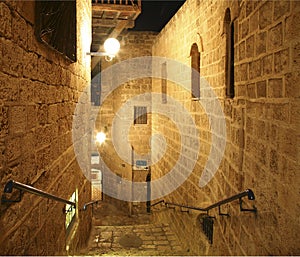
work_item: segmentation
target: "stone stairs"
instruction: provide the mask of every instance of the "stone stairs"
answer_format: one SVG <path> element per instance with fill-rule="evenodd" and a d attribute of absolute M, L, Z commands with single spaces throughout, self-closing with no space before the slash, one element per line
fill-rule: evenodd
<path fill-rule="evenodd" d="M 93 227 L 89 241 L 88 248 L 84 251 L 84 255 L 93 256 L 99 255 L 120 256 L 127 256 L 131 255 L 140 256 L 168 256 L 189 255 L 189 252 L 184 251 L 176 237 L 167 224 L 138 224 L 140 225 L 120 226 L 97 226 Z"/>
<path fill-rule="evenodd" d="M 106 205 L 94 210 L 93 226 L 91 232 L 87 248 L 80 251 L 79 255 L 92 256 L 97 256 L 101 255 L 110 256 L 178 256 L 194 255 L 193 254 L 183 249 L 179 240 L 171 230 L 168 224 L 156 223 L 151 221 L 151 215 L 147 214 L 138 214 L 131 216 L 126 215 L 119 210 L 109 211 L 109 206 Z"/>

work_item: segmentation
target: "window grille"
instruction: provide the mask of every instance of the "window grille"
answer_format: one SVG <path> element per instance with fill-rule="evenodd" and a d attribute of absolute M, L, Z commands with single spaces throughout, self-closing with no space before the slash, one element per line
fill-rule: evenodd
<path fill-rule="evenodd" d="M 134 109 L 134 124 L 147 124 L 147 107 L 143 106 L 135 106 Z"/>

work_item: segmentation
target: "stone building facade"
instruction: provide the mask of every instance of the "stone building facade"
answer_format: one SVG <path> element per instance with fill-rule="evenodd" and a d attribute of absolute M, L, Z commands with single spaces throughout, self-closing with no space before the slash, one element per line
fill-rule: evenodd
<path fill-rule="evenodd" d="M 107 191 L 116 182 L 117 191 L 113 193 L 115 198 L 122 199 L 121 195 L 124 189 L 121 180 L 124 179 L 130 181 L 146 182 L 146 178 L 149 170 L 138 170 L 134 171 L 132 155 L 144 155 L 151 152 L 150 144 L 151 132 L 151 113 L 146 113 L 146 124 L 134 124 L 134 111 L 137 106 L 141 107 L 145 105 L 144 99 L 130 102 L 135 96 L 148 93 L 151 93 L 152 83 L 151 77 L 140 78 L 138 79 L 128 77 L 128 67 L 126 61 L 139 57 L 152 55 L 152 46 L 157 33 L 153 32 L 143 32 L 127 31 L 120 36 L 121 50 L 112 62 L 101 61 L 102 72 L 101 73 L 102 80 L 101 81 L 101 105 L 98 109 L 97 118 L 95 125 L 96 131 L 105 131 L 107 134 L 107 141 L 97 149 L 110 170 L 114 172 L 118 177 L 113 178 L 103 175 L 103 186 Z M 131 214 L 133 211 L 131 202 L 128 203 L 123 201 L 120 202 L 110 198 L 108 194 L 103 197 L 112 201 L 120 207 L 127 208 Z M 122 117 L 122 122 L 116 122 L 115 118 L 118 117 L 120 109 L 127 104 L 128 111 Z M 131 157 L 127 159 L 122 158 L 116 149 L 122 149 Z M 112 87 L 111 78 L 116 79 L 118 78 L 121 82 Z M 146 208 L 143 203 L 141 208 L 134 208 L 139 212 L 145 212 Z M 128 131 L 125 131 L 123 124 L 129 124 Z M 119 145 L 125 139 L 129 144 Z M 106 77 L 110 80 L 106 84 Z M 106 170 L 103 167 L 99 169 Z M 117 76 L 111 75 L 116 73 Z"/>
<path fill-rule="evenodd" d="M 76 210 L 75 219 L 70 227 L 66 229 L 66 215 L 63 210 L 66 204 L 27 193 L 24 193 L 21 201 L 17 203 L 1 203 L 0 224 L 1 229 L 0 244 L 0 255 L 61 255 L 73 252 L 84 245 L 88 237 L 91 223 L 91 211 L 84 212 L 80 211 L 84 203 L 90 201 L 90 183 L 83 174 L 77 163 L 72 144 L 81 144 L 86 146 L 86 158 L 90 158 L 89 153 L 90 132 L 86 131 L 86 136 L 78 142 L 72 141 L 72 126 L 74 109 L 78 102 L 79 96 L 90 83 L 90 58 L 85 55 L 89 51 L 91 40 L 91 3 L 87 1 L 76 1 L 77 31 L 77 61 L 72 62 L 51 48 L 39 42 L 35 36 L 35 1 L 0 1 L 0 98 L 0 145 L 1 149 L 0 160 L 0 198 L 4 197 L 3 188 L 10 179 L 26 184 L 68 200 L 77 191 Z M 82 121 L 78 129 L 84 128 L 88 121 L 88 109 L 83 105 Z M 17 190 L 11 195 L 15 199 Z M 8 193 L 5 198 L 11 198 Z"/>
<path fill-rule="evenodd" d="M 299 179 L 299 108 L 300 4 L 296 1 L 251 1 L 187 0 L 181 8 L 160 33 L 129 31 L 120 35 L 121 50 L 112 62 L 101 61 L 101 69 L 110 78 L 101 77 L 101 107 L 92 107 L 96 117 L 94 131 L 90 130 L 90 117 L 86 99 L 90 97 L 88 88 L 91 81 L 90 57 L 85 56 L 90 49 L 91 29 L 91 1 L 78 0 L 77 4 L 77 62 L 71 62 L 52 49 L 37 41 L 34 34 L 34 1 L 1 1 L 0 9 L 0 198 L 4 196 L 2 189 L 11 178 L 69 200 L 75 191 L 78 196 L 76 217 L 70 229 L 65 229 L 66 214 L 62 212 L 64 204 L 25 193 L 20 203 L 1 203 L 0 223 L 1 227 L 0 250 L 1 255 L 62 255 L 76 253 L 86 242 L 91 224 L 91 211 L 81 211 L 82 205 L 91 200 L 91 184 L 83 174 L 88 175 L 91 167 L 86 165 L 83 171 L 75 155 L 78 145 L 88 165 L 91 155 L 90 146 L 96 132 L 103 131 L 107 133 L 107 141 L 97 148 L 108 169 L 114 172 L 115 177 L 103 176 L 103 186 L 107 191 L 114 184 L 113 195 L 104 195 L 104 199 L 133 213 L 146 211 L 145 198 L 140 202 L 121 201 L 125 181 L 146 182 L 150 174 L 153 182 L 158 181 L 177 166 L 176 176 L 170 176 L 162 187 L 151 188 L 153 197 L 155 191 L 168 192 L 160 195 L 167 201 L 190 206 L 204 207 L 249 188 L 254 190 L 256 201 L 245 201 L 243 205 L 250 209 L 254 204 L 257 212 L 240 212 L 238 200 L 221 207 L 221 212 L 231 216 L 220 216 L 217 209 L 208 212 L 214 219 L 213 243 L 209 243 L 201 228 L 203 213 L 195 211 L 182 212 L 157 205 L 151 209 L 153 217 L 159 222 L 168 223 L 189 252 L 200 255 L 299 255 Z M 153 57 L 151 73 L 143 77 L 128 75 L 128 68 L 147 72 L 150 64 L 148 57 Z M 140 155 L 151 167 L 147 170 L 133 170 L 139 159 Z M 122 63 L 142 56 L 139 66 L 122 67 Z M 72 137 L 73 130 L 82 132 L 83 137 L 77 138 Z M 123 82 L 117 88 L 112 87 L 113 79 Z M 124 105 L 128 108 L 124 117 L 120 111 Z M 138 95 L 144 95 L 132 103 L 127 102 Z M 73 125 L 74 114 L 80 116 Z M 160 134 L 164 139 L 152 137 Z M 127 131 L 121 124 L 129 125 Z M 212 112 L 219 108 L 222 112 Z M 125 137 L 126 147 L 122 145 Z M 152 202 L 159 201 L 157 196 Z M 79 106 L 79 113 L 74 111 Z"/>
<path fill-rule="evenodd" d="M 205 171 L 207 162 L 214 147 L 219 148 L 219 141 L 213 143 L 212 138 L 215 132 L 209 116 L 204 107 L 205 97 L 204 80 L 200 80 L 200 101 L 192 99 L 190 90 L 168 80 L 168 94 L 184 106 L 190 113 L 199 131 L 200 151 L 193 172 L 179 188 L 164 199 L 168 201 L 186 205 L 204 207 L 249 188 L 253 190 L 256 196 L 255 204 L 258 213 L 240 213 L 238 200 L 221 208 L 222 213 L 229 213 L 231 217 L 219 216 L 218 210 L 209 212 L 209 216 L 214 216 L 214 227 L 213 244 L 209 244 L 201 230 L 199 212 L 192 211 L 188 214 L 173 210 L 156 212 L 157 219 L 171 223 L 178 236 L 192 252 L 203 255 L 287 255 L 299 253 L 299 241 L 297 234 L 300 230 L 298 215 L 299 179 L 297 172 L 299 168 L 299 98 L 300 91 L 299 82 L 300 3 L 296 1 L 212 1 L 188 0 L 159 34 L 153 46 L 153 55 L 175 60 L 191 67 L 191 49 L 193 44 L 197 44 L 200 58 L 200 74 L 209 84 L 218 98 L 225 116 L 226 128 L 226 147 L 220 166 L 210 181 L 203 188 L 199 187 L 199 179 Z M 158 178 L 165 174 L 166 167 L 170 169 L 176 162 L 176 156 L 180 156 L 180 136 L 190 133 L 189 126 L 181 133 L 178 128 L 164 117 L 157 115 L 152 119 L 153 132 L 162 133 L 170 146 L 163 161 L 152 167 L 152 176 Z M 231 67 L 234 72 L 229 86 L 234 86 L 234 96 L 226 95 L 228 62 L 235 65 Z M 160 92 L 162 88 L 161 81 L 153 81 L 153 91 Z M 167 122 L 171 123 L 171 128 L 164 126 Z M 187 162 L 191 161 L 191 156 L 186 156 Z M 180 74 L 188 79 L 191 75 Z M 233 47 L 228 49 L 228 41 Z"/>

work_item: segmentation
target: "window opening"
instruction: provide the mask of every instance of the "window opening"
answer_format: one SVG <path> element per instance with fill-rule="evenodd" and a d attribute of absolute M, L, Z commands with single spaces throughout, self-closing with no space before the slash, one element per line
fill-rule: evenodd
<path fill-rule="evenodd" d="M 147 124 L 147 107 L 143 106 L 135 106 L 134 109 L 134 124 Z"/>
<path fill-rule="evenodd" d="M 191 76 L 191 88 L 192 98 L 195 99 L 199 99 L 200 97 L 200 53 L 198 49 L 198 47 L 196 43 L 194 43 L 191 48 L 190 54 L 191 58 L 191 69 L 192 67 Z"/>
<path fill-rule="evenodd" d="M 74 223 L 76 216 L 76 208 L 74 206 L 67 204 L 66 205 L 66 218 L 65 222 L 66 230 L 69 231 L 72 226 L 73 222 Z M 76 207 L 77 205 L 77 189 L 72 195 L 69 200 L 69 201 L 74 202 L 76 203 Z"/>
<path fill-rule="evenodd" d="M 76 1 L 35 1 L 35 34 L 38 40 L 54 49 L 60 53 L 72 62 L 77 62 L 77 57 L 76 53 L 77 49 L 76 41 L 77 37 L 76 26 Z"/>
<path fill-rule="evenodd" d="M 101 62 L 99 61 L 91 73 L 91 101 L 92 105 L 96 106 L 100 106 L 101 100 Z"/>
<path fill-rule="evenodd" d="M 224 28 L 226 36 L 226 47 L 225 68 L 225 74 L 226 92 L 226 96 L 230 98 L 234 98 L 234 24 L 231 20 L 230 8 L 227 8 L 225 13 L 224 24 Z"/>

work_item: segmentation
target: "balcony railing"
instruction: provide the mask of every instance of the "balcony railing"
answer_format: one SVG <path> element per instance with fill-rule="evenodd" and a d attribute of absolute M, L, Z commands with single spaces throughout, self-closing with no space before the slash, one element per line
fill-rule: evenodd
<path fill-rule="evenodd" d="M 133 5 L 141 6 L 141 0 L 92 0 L 92 3 L 95 4 L 109 4 L 126 5 L 130 5 L 135 6 Z"/>

